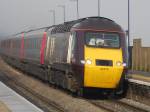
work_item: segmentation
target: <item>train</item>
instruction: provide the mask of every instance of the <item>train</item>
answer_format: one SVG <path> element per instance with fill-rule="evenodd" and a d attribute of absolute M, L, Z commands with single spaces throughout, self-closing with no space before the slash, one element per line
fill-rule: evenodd
<path fill-rule="evenodd" d="M 76 20 L 65 22 L 64 23 L 47 27 L 35 29 L 23 32 L 10 36 L 10 38 L 6 39 L 0 41 L 1 55 L 4 59 L 12 65 L 24 71 L 28 72 L 34 76 L 39 78 L 47 82 L 61 87 L 79 95 L 83 95 L 85 89 L 90 89 L 90 91 L 96 89 L 104 91 L 108 93 L 113 93 L 117 94 L 124 92 L 124 83 L 126 78 L 128 65 L 127 46 L 127 39 L 126 34 L 122 27 L 114 21 L 110 19 L 103 17 L 87 17 Z"/>

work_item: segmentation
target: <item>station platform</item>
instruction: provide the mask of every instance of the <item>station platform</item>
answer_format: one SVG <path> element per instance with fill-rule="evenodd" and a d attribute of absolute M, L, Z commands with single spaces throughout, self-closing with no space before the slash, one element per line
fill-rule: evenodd
<path fill-rule="evenodd" d="M 1 82 L 0 83 L 0 112 L 43 112 L 42 110 L 37 107 L 33 104 L 28 101 L 24 98 L 11 89 Z"/>
<path fill-rule="evenodd" d="M 136 71 L 129 71 L 128 76 L 129 74 L 129 78 L 132 78 L 144 81 L 150 82 L 150 72 Z"/>
<path fill-rule="evenodd" d="M 132 82 L 144 85 L 149 86 L 150 86 L 150 72 L 134 71 L 129 71 L 128 75 L 128 79 L 131 83 Z"/>

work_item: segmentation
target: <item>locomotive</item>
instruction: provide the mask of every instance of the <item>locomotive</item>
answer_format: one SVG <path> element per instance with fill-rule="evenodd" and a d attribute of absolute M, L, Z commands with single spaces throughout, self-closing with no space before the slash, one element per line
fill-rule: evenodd
<path fill-rule="evenodd" d="M 125 78 L 127 73 L 127 52 L 126 35 L 123 29 L 115 22 L 107 18 L 101 17 L 88 17 L 80 19 L 62 23 L 64 24 L 55 25 L 48 27 L 41 28 L 19 33 L 19 34 L 12 35 L 9 39 L 3 40 L 0 43 L 2 57 L 8 62 L 12 65 L 24 71 L 26 71 L 39 78 L 52 84 L 60 86 L 73 92 L 75 92 L 81 95 L 84 89 L 88 88 L 93 89 L 100 89 L 112 92 L 123 91 Z"/>

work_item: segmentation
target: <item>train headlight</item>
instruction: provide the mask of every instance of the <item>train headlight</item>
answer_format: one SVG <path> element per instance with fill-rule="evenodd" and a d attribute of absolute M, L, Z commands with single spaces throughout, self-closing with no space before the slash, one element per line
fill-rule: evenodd
<path fill-rule="evenodd" d="M 122 63 L 119 61 L 117 61 L 116 64 L 118 66 L 122 66 Z"/>
<path fill-rule="evenodd" d="M 86 64 L 90 64 L 88 65 L 92 64 L 92 61 L 89 59 L 87 59 L 86 62 Z"/>
<path fill-rule="evenodd" d="M 92 64 L 92 61 L 89 59 L 85 60 L 81 60 L 81 62 L 80 60 L 81 64 L 88 64 L 88 65 Z"/>

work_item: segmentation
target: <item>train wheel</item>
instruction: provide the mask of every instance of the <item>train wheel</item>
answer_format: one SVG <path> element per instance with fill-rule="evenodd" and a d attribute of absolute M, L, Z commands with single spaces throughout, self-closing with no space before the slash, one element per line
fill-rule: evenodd
<path fill-rule="evenodd" d="M 107 98 L 110 99 L 116 99 L 116 91 L 114 90 L 110 90 L 112 91 L 106 92 L 108 93 L 104 95 L 107 95 Z"/>
<path fill-rule="evenodd" d="M 49 75 L 49 81 L 51 84 L 55 84 L 54 77 L 54 73 L 56 73 L 52 70 L 50 70 Z"/>
<path fill-rule="evenodd" d="M 46 69 L 44 73 L 45 73 L 45 79 L 47 83 L 49 80 L 49 78 L 48 69 Z"/>
<path fill-rule="evenodd" d="M 68 74 L 68 82 L 67 80 L 68 84 L 68 88 L 71 92 L 76 93 L 78 91 L 79 87 L 79 85 L 76 79 L 72 74 Z"/>
<path fill-rule="evenodd" d="M 77 91 L 77 95 L 80 97 L 83 97 L 84 95 L 84 93 L 83 88 L 81 88 Z"/>
<path fill-rule="evenodd" d="M 126 80 L 124 80 L 121 84 L 119 89 L 116 91 L 116 95 L 119 97 L 125 97 L 127 93 L 128 87 L 128 81 Z"/>
<path fill-rule="evenodd" d="M 64 74 L 62 85 L 62 86 L 65 90 L 67 87 L 67 78 Z"/>
<path fill-rule="evenodd" d="M 56 71 L 55 74 L 55 82 L 57 86 L 61 85 L 59 84 L 60 82 L 59 81 L 60 75 L 59 71 Z"/>

